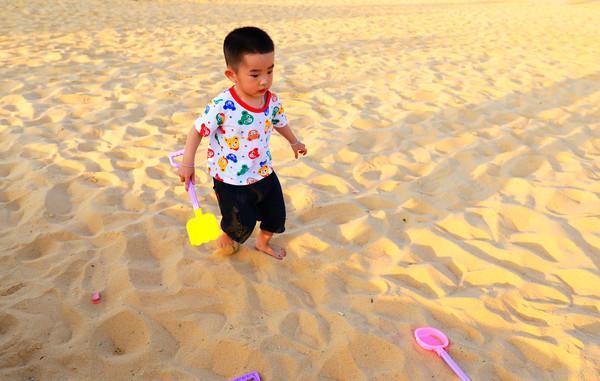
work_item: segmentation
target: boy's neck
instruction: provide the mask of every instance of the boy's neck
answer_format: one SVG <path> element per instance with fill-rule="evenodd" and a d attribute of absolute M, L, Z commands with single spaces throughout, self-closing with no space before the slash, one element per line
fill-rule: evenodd
<path fill-rule="evenodd" d="M 247 94 L 242 91 L 235 85 L 233 87 L 238 97 L 244 101 L 247 104 L 253 107 L 257 108 L 261 108 L 263 107 L 266 94 L 258 97 L 254 97 Z"/>

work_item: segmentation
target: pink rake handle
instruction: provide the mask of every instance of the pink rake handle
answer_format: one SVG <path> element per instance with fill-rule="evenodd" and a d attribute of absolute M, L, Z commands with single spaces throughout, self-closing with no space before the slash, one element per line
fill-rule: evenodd
<path fill-rule="evenodd" d="M 194 210 L 200 208 L 198 200 L 196 195 L 195 188 L 195 184 L 191 180 L 187 191 L 192 204 Z M 168 155 L 170 163 L 173 167 L 178 168 L 181 166 L 180 163 L 176 162 L 175 159 L 176 157 L 183 156 L 184 150 L 180 150 L 178 151 L 172 152 Z"/>
<path fill-rule="evenodd" d="M 439 350 L 436 350 L 436 352 L 446 363 L 455 373 L 461 380 L 462 381 L 471 381 L 471 380 L 462 370 L 459 366 L 451 357 L 445 350 L 440 348 Z"/>

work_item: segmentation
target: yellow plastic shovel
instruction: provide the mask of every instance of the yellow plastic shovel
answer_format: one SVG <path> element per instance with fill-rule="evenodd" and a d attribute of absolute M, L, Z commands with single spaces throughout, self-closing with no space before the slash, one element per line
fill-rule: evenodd
<path fill-rule="evenodd" d="M 210 213 L 203 213 L 198 201 L 195 190 L 195 186 L 193 182 L 190 182 L 188 189 L 188 194 L 192 203 L 194 213 L 194 217 L 189 219 L 186 224 L 186 228 L 191 246 L 197 246 L 215 240 L 221 233 L 219 225 L 215 216 Z M 177 168 L 181 165 L 175 161 L 175 158 L 183 155 L 183 150 L 169 153 L 169 160 L 172 166 Z"/>

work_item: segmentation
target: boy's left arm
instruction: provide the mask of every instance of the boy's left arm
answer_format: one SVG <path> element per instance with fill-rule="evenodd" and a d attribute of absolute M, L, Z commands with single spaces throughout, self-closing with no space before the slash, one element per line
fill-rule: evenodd
<path fill-rule="evenodd" d="M 274 128 L 277 132 L 283 136 L 289 143 L 291 147 L 294 152 L 295 158 L 298 158 L 298 154 L 302 154 L 304 157 L 307 153 L 307 149 L 305 145 L 300 141 L 296 137 L 291 130 L 288 124 L 282 127 L 278 127 Z"/>

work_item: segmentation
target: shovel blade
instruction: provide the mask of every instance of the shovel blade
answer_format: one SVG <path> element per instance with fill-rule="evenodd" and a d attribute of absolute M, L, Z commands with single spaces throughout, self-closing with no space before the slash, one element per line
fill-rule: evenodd
<path fill-rule="evenodd" d="M 186 226 L 189 240 L 191 245 L 196 246 L 212 241 L 219 237 L 221 231 L 216 218 L 213 214 L 207 213 L 203 214 L 198 208 L 195 212 L 195 216 L 187 221 Z"/>

